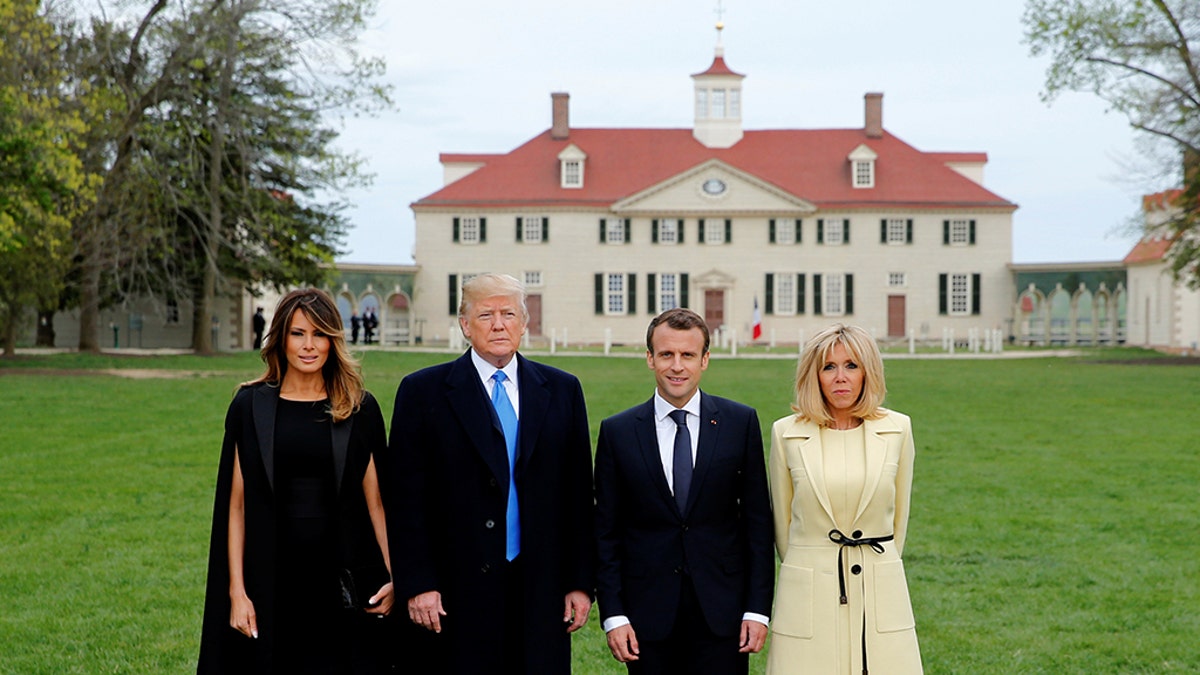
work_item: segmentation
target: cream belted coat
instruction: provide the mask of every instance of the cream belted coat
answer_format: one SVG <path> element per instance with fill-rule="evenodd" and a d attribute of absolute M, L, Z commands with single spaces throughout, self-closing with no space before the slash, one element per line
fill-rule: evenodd
<path fill-rule="evenodd" d="M 769 475 L 777 551 L 782 561 L 778 578 L 767 671 L 770 675 L 838 675 L 863 673 L 864 652 L 869 672 L 876 675 L 922 674 L 920 654 L 901 554 L 905 543 L 913 469 L 914 447 L 910 418 L 897 412 L 884 410 L 884 418 L 864 421 L 865 471 L 862 480 L 862 495 L 854 514 L 834 513 L 826 488 L 819 426 L 790 415 L 773 423 L 769 463 Z M 867 545 L 844 548 L 847 605 L 840 604 L 839 582 L 840 548 L 828 535 L 837 528 L 848 538 L 858 539 L 893 536 L 892 541 L 880 542 L 882 554 Z"/>

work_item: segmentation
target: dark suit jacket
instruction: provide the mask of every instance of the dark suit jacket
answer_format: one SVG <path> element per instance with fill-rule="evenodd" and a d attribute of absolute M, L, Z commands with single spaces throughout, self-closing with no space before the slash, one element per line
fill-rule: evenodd
<path fill-rule="evenodd" d="M 755 410 L 726 399 L 703 394 L 696 461 L 687 508 L 681 513 L 668 486 L 661 463 L 655 427 L 653 399 L 602 421 L 596 455 L 597 533 L 599 546 L 598 599 L 601 620 L 617 615 L 626 615 L 640 640 L 664 640 L 673 628 L 684 573 L 691 575 L 706 622 L 716 635 L 727 636 L 738 633 L 745 611 L 770 615 L 774 577 L 773 537 L 761 432 Z"/>
<path fill-rule="evenodd" d="M 276 553 L 276 518 L 274 480 L 276 449 L 274 439 L 278 386 L 257 384 L 241 388 L 229 406 L 216 484 L 206 594 L 198 673 L 271 673 L 274 648 L 275 598 L 288 590 L 275 588 L 277 564 Z M 359 411 L 343 422 L 330 425 L 337 492 L 341 563 L 348 568 L 383 564 L 383 558 L 375 537 L 362 488 L 362 479 L 373 454 L 385 450 L 385 434 L 382 413 L 372 394 L 366 393 Z M 244 482 L 245 520 L 244 578 L 248 596 L 254 604 L 260 637 L 256 641 L 245 637 L 229 626 L 230 607 L 227 539 L 235 447 Z"/>
<path fill-rule="evenodd" d="M 575 376 L 518 356 L 519 428 L 516 480 L 521 518 L 521 559 L 525 573 L 525 616 L 512 616 L 506 608 L 499 571 L 505 566 L 505 519 L 509 470 L 503 432 L 468 352 L 458 359 L 410 374 L 399 384 L 392 422 L 384 493 L 397 602 L 402 603 L 423 592 L 440 591 L 446 615 L 442 620 L 438 669 L 455 673 L 493 673 L 503 654 L 503 622 L 515 622 L 524 627 L 527 673 L 569 673 L 571 641 L 562 621 L 565 594 L 576 589 L 590 593 L 594 587 L 593 497 L 589 430 L 581 385 Z"/>

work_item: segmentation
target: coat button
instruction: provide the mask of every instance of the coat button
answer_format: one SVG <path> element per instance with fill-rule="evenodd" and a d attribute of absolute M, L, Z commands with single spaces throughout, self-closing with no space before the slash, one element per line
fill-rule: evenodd
<path fill-rule="evenodd" d="M 490 519 L 485 522 L 485 527 L 488 529 L 492 529 L 495 525 L 495 521 Z"/>
<path fill-rule="evenodd" d="M 490 570 L 490 565 L 486 563 L 481 566 L 481 572 L 487 574 Z"/>
<path fill-rule="evenodd" d="M 492 487 L 496 487 L 497 485 L 497 480 L 493 477 L 489 479 L 489 486 Z"/>
<path fill-rule="evenodd" d="M 682 531 L 687 532 L 689 528 L 688 529 L 688 525 L 685 524 L 681 526 Z"/>
<path fill-rule="evenodd" d="M 861 538 L 863 534 L 861 530 L 855 530 L 852 534 L 852 538 L 857 539 Z"/>
<path fill-rule="evenodd" d="M 851 573 L 855 575 L 857 575 L 861 573 L 862 569 L 861 565 L 855 564 L 851 566 Z"/>
<path fill-rule="evenodd" d="M 682 567 L 676 567 L 673 571 L 673 573 L 677 574 L 682 574 Z"/>

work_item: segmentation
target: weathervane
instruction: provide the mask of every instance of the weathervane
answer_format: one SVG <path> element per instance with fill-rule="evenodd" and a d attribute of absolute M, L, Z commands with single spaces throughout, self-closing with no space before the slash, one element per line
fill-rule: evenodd
<path fill-rule="evenodd" d="M 725 11 L 723 4 L 723 0 L 717 0 L 716 7 L 714 12 L 717 16 L 716 31 L 717 29 L 717 43 L 719 47 L 721 44 L 721 36 L 724 25 L 723 18 Z"/>

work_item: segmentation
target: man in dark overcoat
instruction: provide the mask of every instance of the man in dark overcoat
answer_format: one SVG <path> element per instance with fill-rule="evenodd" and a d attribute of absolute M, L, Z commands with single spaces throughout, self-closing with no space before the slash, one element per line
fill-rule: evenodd
<path fill-rule="evenodd" d="M 528 318 L 523 284 L 508 275 L 484 274 L 464 283 L 458 321 L 472 347 L 458 359 L 410 374 L 399 384 L 391 426 L 384 490 L 395 593 L 413 623 L 430 630 L 415 642 L 401 639 L 401 663 L 416 661 L 418 672 L 463 674 L 496 673 L 552 675 L 570 673 L 570 635 L 584 625 L 591 606 L 595 564 L 593 498 L 589 431 L 581 385 L 576 377 L 517 354 Z"/>

